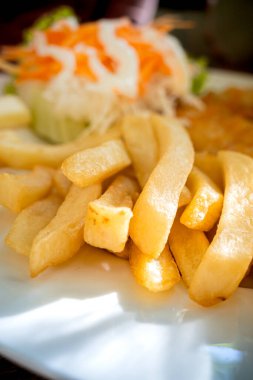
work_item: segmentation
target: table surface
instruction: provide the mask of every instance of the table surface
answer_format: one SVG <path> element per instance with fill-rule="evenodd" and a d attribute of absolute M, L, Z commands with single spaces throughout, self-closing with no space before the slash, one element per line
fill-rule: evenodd
<path fill-rule="evenodd" d="M 15 380 L 43 380 L 45 379 L 32 373 L 20 367 L 0 356 L 0 378 L 2 379 Z"/>

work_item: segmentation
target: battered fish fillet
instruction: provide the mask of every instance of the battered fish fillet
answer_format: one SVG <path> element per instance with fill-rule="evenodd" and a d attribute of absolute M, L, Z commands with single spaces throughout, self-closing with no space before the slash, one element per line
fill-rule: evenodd
<path fill-rule="evenodd" d="M 223 92 L 215 94 L 211 92 L 205 95 L 202 99 L 205 107 L 200 111 L 188 106 L 178 106 L 178 116 L 187 119 L 189 124 L 188 131 L 195 147 L 196 151 L 206 151 L 214 153 L 220 150 L 227 149 L 241 152 L 249 155 L 253 157 L 253 89 L 244 90 L 240 89 L 230 88 Z"/>

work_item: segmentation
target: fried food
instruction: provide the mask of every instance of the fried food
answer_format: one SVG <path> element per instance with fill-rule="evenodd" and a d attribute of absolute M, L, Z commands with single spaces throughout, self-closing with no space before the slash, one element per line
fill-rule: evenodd
<path fill-rule="evenodd" d="M 132 210 L 135 198 L 139 188 L 137 182 L 133 179 L 123 176 L 118 176 L 100 198 L 89 203 L 84 229 L 84 240 L 91 245 L 96 247 L 103 248 L 120 255 L 123 251 L 129 235 L 129 224 L 132 217 Z"/>
<path fill-rule="evenodd" d="M 88 186 L 102 181 L 130 165 L 131 161 L 125 149 L 123 142 L 119 139 L 115 140 L 111 140 L 94 148 L 83 150 L 72 155 L 65 160 L 62 165 L 61 168 L 66 177 L 76 185 L 82 187 Z"/>
<path fill-rule="evenodd" d="M 33 278 L 50 266 L 55 266 L 60 264 L 71 258 L 77 252 L 84 242 L 83 239 L 83 231 L 86 214 L 89 202 L 100 196 L 101 192 L 101 185 L 97 184 L 83 189 L 72 185 L 65 199 L 59 208 L 55 216 L 46 227 L 42 229 L 34 239 L 29 257 L 30 273 Z"/>
<path fill-rule="evenodd" d="M 81 135 L 76 140 L 69 143 L 56 145 L 49 144 L 39 139 L 27 128 L 20 128 L 17 130 L 10 129 L 0 130 L 0 164 L 19 169 L 31 169 L 37 165 L 43 165 L 56 168 L 59 168 L 62 163 L 62 161 L 72 154 L 81 150 L 91 148 L 103 143 L 106 141 L 119 137 L 119 130 L 117 127 L 113 127 L 103 134 L 96 133 L 86 136 L 85 133 Z"/>
<path fill-rule="evenodd" d="M 222 212 L 216 233 L 197 270 L 192 280 L 189 292 L 192 299 L 204 306 L 210 306 L 226 299 L 236 290 L 247 271 L 252 260 L 253 254 L 253 189 L 253 159 L 245 155 L 230 151 L 223 151 L 218 154 L 225 174 L 225 186 L 224 203 Z"/>
<path fill-rule="evenodd" d="M 14 212 L 19 212 L 34 202 L 46 196 L 49 192 L 51 188 L 52 184 L 52 174 L 51 170 L 46 168 L 41 167 L 37 167 L 32 171 L 28 172 L 24 174 L 0 173 L 0 204 Z"/>
<path fill-rule="evenodd" d="M 188 130 L 196 151 L 206 151 L 214 154 L 220 150 L 232 150 L 241 152 L 253 156 L 253 114 L 252 110 L 253 100 L 253 90 L 229 89 L 220 93 L 209 93 L 203 97 L 204 109 L 200 111 L 191 107 L 187 106 L 180 107 L 178 111 L 178 116 L 183 117 L 188 120 L 189 124 Z"/>
<path fill-rule="evenodd" d="M 186 227 L 202 231 L 209 231 L 215 225 L 219 218 L 221 213 L 223 202 L 223 195 L 219 189 L 212 180 L 197 168 L 194 166 L 187 180 L 187 185 L 193 195 L 193 197 L 191 201 L 186 207 L 180 218 L 181 223 L 185 225 Z"/>
<path fill-rule="evenodd" d="M 203 258 L 205 253 L 209 246 L 209 242 L 207 238 L 203 232 L 190 229 L 183 225 L 180 221 L 180 216 L 182 215 L 182 211 L 179 211 L 175 219 L 171 229 L 168 242 L 172 253 L 183 279 L 183 280 L 188 288 L 192 281 L 192 279 L 199 265 Z"/>
<path fill-rule="evenodd" d="M 131 244 L 129 252 L 129 257 L 130 267 L 133 274 L 137 282 L 149 290 L 153 292 L 158 292 L 167 290 L 171 289 L 174 285 L 180 281 L 180 275 L 176 264 L 172 256 L 168 246 L 165 246 L 160 256 L 156 259 L 146 255 L 141 252 L 135 244 Z"/>
<path fill-rule="evenodd" d="M 55 188 L 59 195 L 60 195 L 63 197 L 65 197 L 70 189 L 71 183 L 68 179 L 62 172 L 59 168 L 58 170 L 56 170 L 53 176 L 53 184 Z"/>
<path fill-rule="evenodd" d="M 224 186 L 223 181 L 223 175 L 221 165 L 218 158 L 216 154 L 214 154 L 206 152 L 197 152 L 195 155 L 195 166 L 197 167 L 205 173 L 219 188 L 219 189 L 223 190 Z"/>
<path fill-rule="evenodd" d="M 178 120 L 164 118 L 154 114 L 151 119 L 154 126 L 154 130 L 158 142 L 160 159 L 152 172 L 135 205 L 133 212 L 133 217 L 130 224 L 130 235 L 132 239 L 141 252 L 154 258 L 158 258 L 164 248 L 168 238 L 170 230 L 177 211 L 180 194 L 184 186 L 193 164 L 194 158 L 194 153 L 191 141 L 187 133 Z"/>
<path fill-rule="evenodd" d="M 140 114 L 136 115 L 128 115 L 122 118 L 120 125 L 122 133 L 123 138 L 125 142 L 127 150 L 131 159 L 133 167 L 140 185 L 142 189 L 147 181 L 158 160 L 158 145 L 155 136 L 151 119 L 149 114 Z"/>
<path fill-rule="evenodd" d="M 29 256 L 34 238 L 35 238 L 40 231 L 48 224 L 55 215 L 62 201 L 62 198 L 56 195 L 49 195 L 47 198 L 37 201 L 21 211 L 17 216 L 10 229 L 5 239 L 5 243 L 11 248 L 18 253 L 27 256 Z"/>

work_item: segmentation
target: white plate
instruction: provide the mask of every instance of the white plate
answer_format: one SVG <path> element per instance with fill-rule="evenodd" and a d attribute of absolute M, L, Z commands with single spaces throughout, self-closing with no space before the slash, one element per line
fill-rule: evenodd
<path fill-rule="evenodd" d="M 162 294 L 151 294 L 136 284 L 131 274 L 127 263 L 108 254 L 103 254 L 95 250 L 88 251 L 82 250 L 74 259 L 59 268 L 46 271 L 38 278 L 31 280 L 28 275 L 27 259 L 12 252 L 2 242 L 0 249 L 0 348 L 1 354 L 30 369 L 54 379 L 103 380 L 141 380 L 200 380 L 253 379 L 253 290 L 240 288 L 232 298 L 217 306 L 206 309 L 194 304 L 188 297 L 184 286 L 180 285 L 170 292 Z M 209 86 L 217 88 L 232 84 L 238 85 L 253 84 L 252 77 L 242 76 L 216 71 L 211 79 Z M 13 217 L 7 210 L 0 209 L 0 230 L 3 238 Z"/>

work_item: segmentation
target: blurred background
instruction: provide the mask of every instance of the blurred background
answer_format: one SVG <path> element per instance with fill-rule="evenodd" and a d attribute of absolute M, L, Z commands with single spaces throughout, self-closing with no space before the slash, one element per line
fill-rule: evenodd
<path fill-rule="evenodd" d="M 29 0 L 15 1 L 10 0 L 1 4 L 0 21 L 0 45 L 7 44 L 15 44 L 21 41 L 23 30 L 31 25 L 38 16 L 61 5 L 68 5 L 72 7 L 82 21 L 96 20 L 102 17 L 113 18 L 128 15 L 135 23 L 140 24 L 146 23 L 154 17 L 168 13 L 194 22 L 194 28 L 187 30 L 177 30 L 173 32 L 181 41 L 188 53 L 194 57 L 207 56 L 210 66 L 249 72 L 253 72 L 253 44 L 252 40 L 253 32 L 253 0 L 152 0 L 81 0 L 39 0 L 33 1 Z"/>

